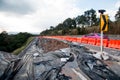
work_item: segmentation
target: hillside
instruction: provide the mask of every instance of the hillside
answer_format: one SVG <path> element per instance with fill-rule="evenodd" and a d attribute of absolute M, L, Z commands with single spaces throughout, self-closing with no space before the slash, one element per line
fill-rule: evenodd
<path fill-rule="evenodd" d="M 72 29 L 71 29 L 68 27 L 65 28 L 67 29 L 63 29 L 57 30 L 56 28 L 52 29 L 49 29 L 44 31 L 39 34 L 42 35 L 79 35 L 86 34 L 94 32 L 99 33 L 100 32 L 99 27 L 99 25 L 95 26 L 88 27 L 90 26 L 84 27 L 76 27 Z M 105 34 L 111 34 L 116 35 L 120 35 L 120 21 L 117 21 L 113 22 L 109 22 L 109 28 L 108 32 L 105 32 Z"/>
<path fill-rule="evenodd" d="M 31 34 L 26 32 L 24 33 L 21 32 L 17 34 L 12 35 L 14 34 L 9 35 L 6 31 L 2 31 L 4 32 L 0 33 L 0 51 L 3 51 L 11 53 L 15 50 L 25 45 L 27 40 L 28 40 L 29 37 L 34 36 Z"/>
<path fill-rule="evenodd" d="M 97 18 L 97 12 L 93 9 L 92 9 L 85 11 L 82 15 L 78 15 L 78 16 L 73 18 L 72 20 L 72 18 L 68 18 L 66 19 L 61 23 L 60 23 L 54 27 L 55 26 L 50 26 L 50 29 L 47 29 L 41 32 L 40 35 L 80 35 L 89 33 L 94 32 L 100 32 L 99 28 L 100 20 L 98 16 Z M 115 34 L 119 35 L 120 33 L 120 9 L 116 12 L 115 17 L 115 21 L 111 21 L 109 18 L 109 31 L 105 32 L 107 34 Z"/>
<path fill-rule="evenodd" d="M 114 34 L 112 35 L 116 34 L 114 35 L 120 35 L 120 21 L 117 21 L 113 22 L 109 22 L 109 27 L 108 32 L 104 32 L 107 34 Z M 95 32 L 100 33 L 99 26 L 94 26 L 90 27 L 87 27 L 85 28 L 87 32 L 88 33 Z"/>

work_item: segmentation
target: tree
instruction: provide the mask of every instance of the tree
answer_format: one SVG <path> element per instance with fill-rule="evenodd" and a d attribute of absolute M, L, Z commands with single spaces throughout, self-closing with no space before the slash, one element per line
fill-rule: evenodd
<path fill-rule="evenodd" d="M 116 14 L 115 13 L 115 17 L 116 21 L 120 20 L 120 6 Z"/>
<path fill-rule="evenodd" d="M 0 35 L 0 51 L 3 51 L 7 50 L 6 45 L 7 47 L 7 42 L 5 40 L 7 39 L 5 38 L 9 36 L 8 35 L 6 31 L 3 31 Z"/>
<path fill-rule="evenodd" d="M 59 30 L 63 29 L 63 24 L 61 23 L 59 23 L 56 27 L 57 30 Z"/>
<path fill-rule="evenodd" d="M 15 35 L 7 35 L 9 34 L 5 31 L 1 33 L 0 36 L 0 51 L 12 52 L 14 50 L 22 46 L 27 40 L 30 36 L 33 36 L 31 34 L 27 33 L 19 33 Z"/>
<path fill-rule="evenodd" d="M 81 30 L 81 34 L 86 34 L 86 29 L 82 26 Z"/>
<path fill-rule="evenodd" d="M 82 25 L 83 26 L 87 25 L 91 26 L 99 24 L 98 23 L 98 21 L 96 17 L 96 11 L 94 9 L 90 9 L 90 10 L 85 11 L 83 15 L 76 17 L 75 20 L 77 25 Z"/>
<path fill-rule="evenodd" d="M 81 23 L 82 26 L 86 24 L 86 17 L 83 15 L 76 17 L 75 20 L 77 25 L 80 25 Z"/>
<path fill-rule="evenodd" d="M 93 26 L 92 25 L 96 24 L 97 19 L 96 16 L 96 11 L 93 9 L 89 9 L 91 10 L 88 10 L 84 12 L 84 17 L 85 15 L 87 25 Z"/>
<path fill-rule="evenodd" d="M 77 27 L 78 34 L 80 35 L 81 33 L 81 28 L 79 27 Z"/>
<path fill-rule="evenodd" d="M 63 24 L 64 28 L 68 28 L 71 29 L 76 28 L 76 23 L 74 19 L 68 18 L 63 22 Z"/>
<path fill-rule="evenodd" d="M 50 30 L 53 30 L 55 28 L 52 26 L 50 26 Z"/>

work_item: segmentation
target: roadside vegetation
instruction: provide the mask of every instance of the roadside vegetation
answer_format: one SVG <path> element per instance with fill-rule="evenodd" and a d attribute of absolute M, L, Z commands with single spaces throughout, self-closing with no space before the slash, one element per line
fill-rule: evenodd
<path fill-rule="evenodd" d="M 29 37 L 27 41 L 22 45 L 23 46 L 17 49 L 12 52 L 14 55 L 17 55 L 23 50 L 27 47 L 34 38 L 33 37 Z"/>
<path fill-rule="evenodd" d="M 16 53 L 20 51 L 20 50 L 14 51 L 17 49 L 23 46 L 23 47 L 21 50 L 25 47 L 24 46 L 25 46 L 30 42 L 32 38 L 31 38 L 28 40 L 29 37 L 34 36 L 32 34 L 28 33 L 24 32 L 26 33 L 19 32 L 21 33 L 16 34 L 12 35 L 14 34 L 10 35 L 5 31 L 4 30 L 1 34 L 0 32 L 0 51 L 3 51 L 11 53 L 14 52 L 12 53 L 18 54 Z M 28 42 L 25 41 L 29 40 L 28 41 Z"/>
<path fill-rule="evenodd" d="M 78 16 L 73 18 L 72 20 L 72 18 L 68 18 L 63 21 L 64 22 L 57 24 L 59 25 L 54 26 L 50 26 L 50 29 L 46 29 L 46 30 L 40 33 L 40 35 L 81 35 L 93 32 L 97 32 L 96 33 L 100 32 L 99 27 L 99 17 L 97 17 L 97 14 L 95 10 L 93 9 L 92 9 L 85 11 L 82 15 L 78 15 Z M 24 33 L 21 32 L 17 34 L 12 35 L 14 34 L 9 35 L 6 31 L 2 31 L 4 32 L 0 33 L 0 51 L 3 51 L 15 54 L 17 54 L 21 51 L 31 42 L 33 38 L 32 37 L 33 35 L 29 33 L 26 32 Z M 120 36 L 120 7 L 117 12 L 116 10 L 115 19 L 115 21 L 114 22 L 110 20 L 109 21 L 109 31 L 104 33 L 109 34 L 113 34 L 117 35 L 119 34 Z"/>
<path fill-rule="evenodd" d="M 78 15 L 78 16 L 72 19 L 73 18 L 68 18 L 63 21 L 64 22 L 57 24 L 59 25 L 54 26 L 50 26 L 50 29 L 47 29 L 40 33 L 40 35 L 80 35 L 89 33 L 94 32 L 98 32 L 96 33 L 100 32 L 99 27 L 100 20 L 99 17 L 96 16 L 97 14 L 95 10 L 93 9 L 92 9 L 85 11 L 82 15 Z M 115 34 L 119 35 L 120 33 L 120 7 L 117 12 L 116 10 L 115 19 L 115 21 L 111 21 L 109 18 L 109 31 L 104 33 L 109 34 Z"/>

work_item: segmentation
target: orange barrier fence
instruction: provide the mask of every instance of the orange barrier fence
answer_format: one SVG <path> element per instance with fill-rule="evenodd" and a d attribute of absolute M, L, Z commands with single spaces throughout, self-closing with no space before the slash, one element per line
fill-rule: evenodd
<path fill-rule="evenodd" d="M 88 43 L 88 39 L 90 38 L 81 38 L 81 43 Z"/>
<path fill-rule="evenodd" d="M 77 38 L 73 37 L 67 37 L 66 40 L 69 41 L 73 42 L 77 42 Z"/>
<path fill-rule="evenodd" d="M 109 48 L 113 48 L 120 49 L 120 40 L 110 40 L 108 46 Z"/>
<path fill-rule="evenodd" d="M 103 45 L 104 47 L 108 47 L 108 39 L 103 39 Z"/>
<path fill-rule="evenodd" d="M 103 39 L 103 46 L 106 47 L 108 46 L 108 39 Z M 101 42 L 101 40 L 99 39 L 97 39 L 96 44 L 98 46 L 100 46 Z"/>
<path fill-rule="evenodd" d="M 96 41 L 96 45 L 99 46 L 100 46 L 100 39 L 97 39 Z"/>
<path fill-rule="evenodd" d="M 80 43 L 81 43 L 82 38 L 77 38 L 77 42 Z"/>
<path fill-rule="evenodd" d="M 72 40 L 72 42 L 77 42 L 77 38 L 73 37 L 75 38 L 71 38 Z"/>
<path fill-rule="evenodd" d="M 71 39 L 71 37 L 68 36 L 66 39 L 67 41 L 71 41 L 70 37 Z"/>
<path fill-rule="evenodd" d="M 95 45 L 96 43 L 96 39 L 94 38 L 89 38 L 88 40 L 88 44 Z"/>
<path fill-rule="evenodd" d="M 83 43 L 88 44 L 100 46 L 100 39 L 92 38 L 83 38 L 85 37 L 81 38 L 76 37 L 64 36 L 41 36 L 44 38 L 51 38 L 58 39 L 65 40 L 73 42 Z M 120 49 L 120 40 L 109 40 L 108 42 L 108 39 L 103 39 L 103 46 L 106 47 L 113 48 Z"/>
<path fill-rule="evenodd" d="M 115 48 L 120 49 L 120 40 L 117 40 L 115 46 Z"/>

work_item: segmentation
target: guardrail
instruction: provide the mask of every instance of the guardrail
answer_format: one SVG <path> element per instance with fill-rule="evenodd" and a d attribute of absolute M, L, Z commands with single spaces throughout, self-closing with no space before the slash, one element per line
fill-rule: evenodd
<path fill-rule="evenodd" d="M 93 45 L 100 46 L 100 39 L 92 38 L 83 38 L 83 37 L 81 38 L 77 37 L 65 36 L 42 36 L 45 38 L 50 38 L 63 40 L 67 40 L 68 41 L 81 43 Z M 105 39 L 103 39 L 103 46 L 106 47 L 110 48 L 119 49 L 120 51 L 120 40 L 116 40 L 112 39 L 111 40 Z"/>

